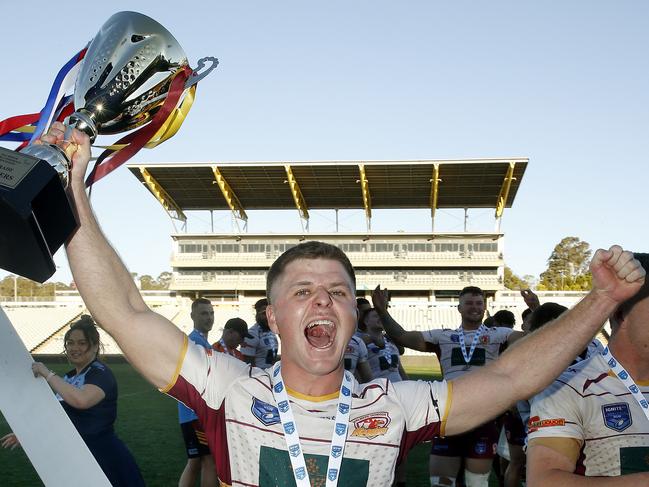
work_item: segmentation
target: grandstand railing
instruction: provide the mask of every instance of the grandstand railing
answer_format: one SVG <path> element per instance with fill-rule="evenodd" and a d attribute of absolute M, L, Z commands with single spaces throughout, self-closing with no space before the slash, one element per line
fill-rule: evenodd
<path fill-rule="evenodd" d="M 496 252 L 396 252 L 347 252 L 347 255 L 355 267 L 369 266 L 394 265 L 399 267 L 418 266 L 418 265 L 435 266 L 481 267 L 500 266 L 503 262 L 502 255 Z M 210 252 L 194 253 L 185 253 L 175 252 L 172 256 L 172 267 L 226 267 L 230 268 L 234 266 L 243 267 L 269 267 L 280 254 L 275 252 L 257 253 L 214 253 Z"/>
<path fill-rule="evenodd" d="M 402 274 L 373 274 L 369 276 L 357 275 L 357 289 L 372 289 L 379 284 L 393 290 L 428 290 L 437 289 L 452 290 L 461 288 L 468 285 L 475 285 L 487 290 L 502 289 L 502 284 L 498 276 L 460 276 L 456 274 L 442 275 L 411 275 L 400 273 Z M 265 290 L 265 274 L 261 273 L 257 275 L 224 275 L 210 276 L 209 274 L 188 276 L 176 275 L 172 278 L 171 287 L 176 290 Z"/>

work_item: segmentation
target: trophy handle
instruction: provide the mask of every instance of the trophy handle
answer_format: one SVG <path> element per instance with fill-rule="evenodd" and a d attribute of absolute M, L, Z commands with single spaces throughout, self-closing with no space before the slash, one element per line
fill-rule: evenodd
<path fill-rule="evenodd" d="M 215 68 L 218 66 L 219 62 L 217 58 L 209 56 L 199 59 L 197 67 L 193 70 L 192 74 L 187 80 L 185 84 L 185 89 L 189 88 L 197 83 L 211 72 Z M 205 63 L 209 61 L 211 65 L 201 72 L 201 69 L 205 68 Z"/>

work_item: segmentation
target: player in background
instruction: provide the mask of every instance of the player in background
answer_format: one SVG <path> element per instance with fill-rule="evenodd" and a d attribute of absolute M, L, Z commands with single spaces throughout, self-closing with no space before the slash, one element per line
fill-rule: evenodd
<path fill-rule="evenodd" d="M 244 357 L 238 348 L 246 338 L 250 339 L 254 337 L 248 333 L 248 328 L 246 322 L 242 319 L 237 317 L 229 319 L 225 324 L 222 335 L 220 339 L 212 345 L 212 348 L 217 351 L 222 353 L 226 353 L 240 360 L 244 361 Z"/>
<path fill-rule="evenodd" d="M 277 361 L 278 345 L 277 337 L 269 327 L 266 313 L 266 309 L 268 305 L 268 300 L 264 298 L 257 301 L 254 305 L 256 323 L 247 331 L 251 338 L 246 338 L 241 346 L 240 350 L 246 362 L 254 366 L 264 369 L 270 367 Z"/>

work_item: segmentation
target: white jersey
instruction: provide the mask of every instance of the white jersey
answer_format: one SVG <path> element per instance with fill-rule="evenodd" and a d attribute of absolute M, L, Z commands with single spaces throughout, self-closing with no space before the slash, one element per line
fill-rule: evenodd
<path fill-rule="evenodd" d="M 439 360 L 444 378 L 450 380 L 462 375 L 476 366 L 483 366 L 498 358 L 501 346 L 506 343 L 513 330 L 505 327 L 496 327 L 486 328 L 481 335 L 469 363 L 467 365 L 460 346 L 460 328 L 455 330 L 447 329 L 434 329 L 421 332 L 425 341 L 438 346 L 440 354 Z M 474 337 L 478 330 L 464 330 L 466 353 L 469 353 Z"/>
<path fill-rule="evenodd" d="M 227 355 L 204 349 L 186 341 L 178 368 L 178 374 L 164 392 L 189 405 L 198 415 L 207 437 L 222 483 L 233 486 L 261 486 L 294 485 L 292 469 L 275 400 L 271 388 L 270 370 L 254 368 Z M 354 380 L 347 438 L 339 482 L 339 486 L 391 486 L 395 467 L 415 444 L 444 433 L 447 412 L 451 401 L 451 386 L 445 382 L 405 381 L 393 384 L 384 378 L 361 386 Z M 338 393 L 321 397 L 309 397 L 288 390 L 310 478 L 315 485 L 325 485 L 333 427 L 338 403 Z"/>
<path fill-rule="evenodd" d="M 395 344 L 385 337 L 385 345 L 383 349 L 372 343 L 367 344 L 368 356 L 368 361 L 372 374 L 372 379 L 382 378 L 386 378 L 393 382 L 398 382 L 402 380 L 399 370 L 399 350 Z"/>
<path fill-rule="evenodd" d="M 276 360 L 278 349 L 278 341 L 276 336 L 272 331 L 264 329 L 257 323 L 248 329 L 248 332 L 253 338 L 245 338 L 243 344 L 239 347 L 243 356 L 255 357 L 254 366 L 262 368 L 267 368 L 273 365 Z"/>
<path fill-rule="evenodd" d="M 359 363 L 367 362 L 368 358 L 368 350 L 363 340 L 359 336 L 355 335 L 351 337 L 351 338 L 346 348 L 344 356 L 344 363 L 345 369 L 353 373 L 355 372 Z"/>
<path fill-rule="evenodd" d="M 649 470 L 649 422 L 640 406 L 619 378 L 609 371 L 609 366 L 601 355 L 596 355 L 569 368 L 547 389 L 532 399 L 529 426 L 529 439 L 545 437 L 564 437 L 577 439 L 583 444 L 574 473 L 589 476 L 615 476 Z M 637 384 L 645 397 L 649 400 L 649 385 Z"/>
<path fill-rule="evenodd" d="M 572 364 L 573 365 L 588 359 L 594 355 L 600 354 L 604 349 L 604 347 L 598 339 L 593 339 L 586 349 L 583 357 L 580 355 L 576 357 Z M 530 404 L 529 400 L 520 400 L 516 405 L 522 421 L 525 426 L 525 431 L 527 434 L 528 425 L 530 417 Z"/>

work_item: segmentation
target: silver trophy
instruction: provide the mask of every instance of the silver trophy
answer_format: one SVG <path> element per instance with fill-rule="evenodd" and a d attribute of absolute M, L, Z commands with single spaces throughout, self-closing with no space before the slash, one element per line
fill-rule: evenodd
<path fill-rule="evenodd" d="M 186 55 L 173 35 L 155 20 L 137 12 L 120 12 L 110 17 L 90 43 L 75 83 L 74 94 L 75 112 L 65 121 L 67 141 L 73 128 L 83 131 L 94 141 L 98 134 L 114 134 L 131 130 L 149 122 L 165 101 L 174 74 L 188 64 Z M 64 151 L 56 145 L 40 144 L 26 146 L 20 153 L 0 151 L 0 168 L 22 177 L 12 185 L 0 184 L 0 236 L 0 263 L 0 267 L 32 279 L 43 282 L 55 272 L 52 256 L 78 225 L 64 191 L 69 181 L 70 162 Z M 185 88 L 193 85 L 209 73 L 219 62 L 214 58 L 204 58 L 199 61 L 199 66 L 185 82 Z M 211 66 L 199 73 L 200 69 L 205 67 L 205 61 L 211 62 Z"/>

